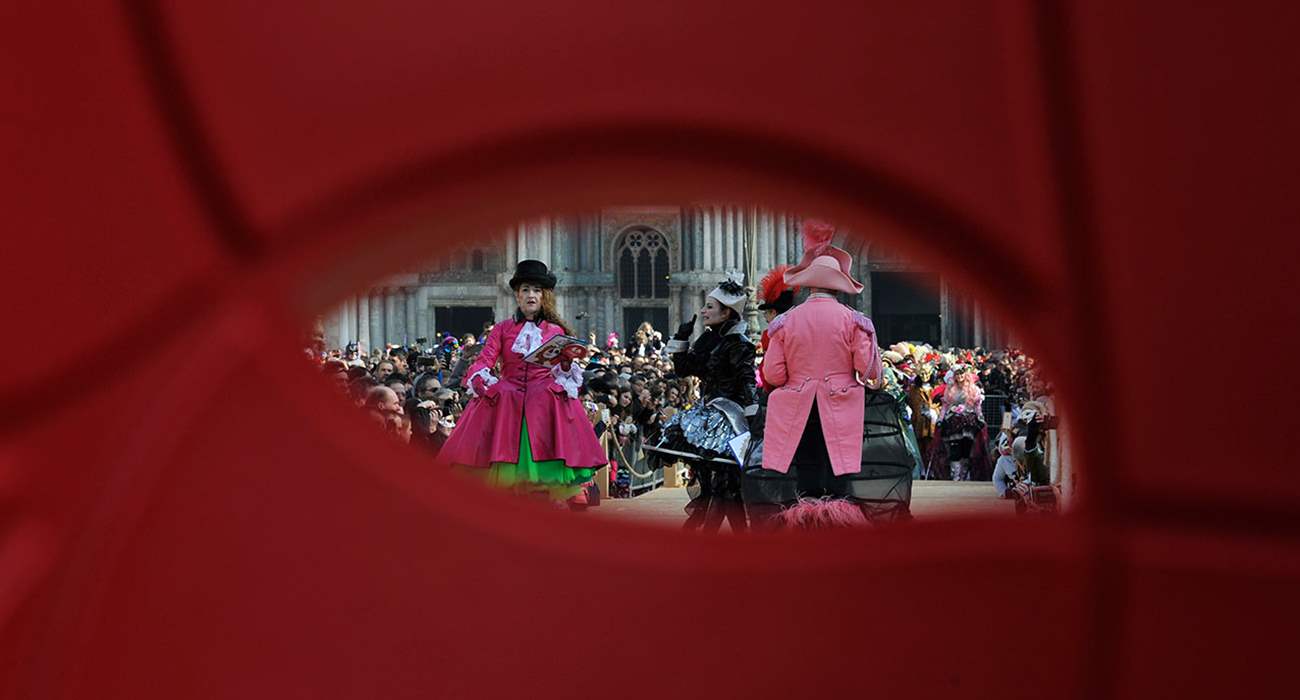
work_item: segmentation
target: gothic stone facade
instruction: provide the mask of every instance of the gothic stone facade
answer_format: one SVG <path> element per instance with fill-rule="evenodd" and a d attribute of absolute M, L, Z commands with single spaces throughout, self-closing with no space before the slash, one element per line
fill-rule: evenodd
<path fill-rule="evenodd" d="M 517 259 L 542 259 L 561 280 L 556 292 L 560 312 L 581 336 L 594 332 L 602 343 L 610 330 L 623 337 L 645 319 L 667 335 L 701 306 L 705 294 L 731 271 L 755 271 L 758 277 L 777 264 L 798 262 L 801 252 L 798 215 L 752 207 L 714 205 L 617 207 L 586 215 L 549 217 L 518 223 L 490 244 L 468 244 L 436 254 L 427 269 L 394 275 L 373 289 L 350 298 L 323 320 L 328 345 L 339 348 L 355 341 L 365 348 L 413 343 L 416 338 L 480 331 L 483 322 L 508 317 L 515 309 L 508 281 Z M 920 340 L 945 345 L 999 347 L 1006 337 L 988 324 L 977 302 L 954 294 L 941 277 L 913 267 L 858 237 L 842 231 L 835 242 L 855 254 L 856 276 L 865 286 L 863 294 L 843 299 L 874 318 L 883 341 Z"/>

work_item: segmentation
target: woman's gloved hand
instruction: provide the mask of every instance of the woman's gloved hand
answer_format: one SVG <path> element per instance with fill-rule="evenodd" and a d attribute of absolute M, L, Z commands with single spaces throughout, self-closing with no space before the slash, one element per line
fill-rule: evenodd
<path fill-rule="evenodd" d="M 471 387 L 476 395 L 482 396 L 487 387 L 486 383 L 481 375 L 475 374 L 470 380 Z"/>
<path fill-rule="evenodd" d="M 477 374 L 470 379 L 471 386 L 476 395 L 482 397 L 491 404 L 495 405 L 499 389 L 495 390 L 493 389 L 499 381 L 488 384 L 485 380 L 482 374 Z"/>
<path fill-rule="evenodd" d="M 693 331 L 697 316 L 696 315 L 692 315 L 691 319 L 681 324 L 673 337 L 676 340 L 689 340 L 690 337 Z"/>

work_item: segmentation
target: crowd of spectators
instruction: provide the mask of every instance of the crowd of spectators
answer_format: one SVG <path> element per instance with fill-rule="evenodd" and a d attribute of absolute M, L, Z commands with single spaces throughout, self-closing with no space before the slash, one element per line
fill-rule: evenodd
<path fill-rule="evenodd" d="M 947 415 L 965 406 L 989 427 L 980 437 L 986 441 L 989 457 L 986 469 L 974 469 L 958 478 L 993 479 L 995 459 L 1011 454 L 1010 445 L 1027 430 L 1026 419 L 1054 415 L 1050 388 L 1032 358 L 1017 350 L 935 348 L 925 344 L 897 343 L 881 354 L 895 390 L 908 394 L 907 416 L 924 456 L 934 451 L 931 443 Z M 371 420 L 395 438 L 435 457 L 471 397 L 462 385 L 466 368 L 474 361 L 491 326 L 487 324 L 480 335 L 444 336 L 431 343 L 421 338 L 415 345 L 363 351 L 354 345 L 329 351 L 318 345 L 311 353 L 321 370 Z M 598 437 L 609 447 L 612 462 L 625 466 L 621 475 L 615 465 L 615 496 L 627 489 L 627 467 L 637 462 L 634 456 L 643 442 L 656 440 L 662 423 L 678 411 L 690 408 L 699 398 L 699 379 L 677 376 L 660 332 L 645 323 L 624 343 L 612 332 L 599 342 L 594 333 L 588 336 L 590 356 L 583 362 L 585 380 L 580 398 Z M 917 478 L 953 478 L 959 476 L 922 469 Z"/>

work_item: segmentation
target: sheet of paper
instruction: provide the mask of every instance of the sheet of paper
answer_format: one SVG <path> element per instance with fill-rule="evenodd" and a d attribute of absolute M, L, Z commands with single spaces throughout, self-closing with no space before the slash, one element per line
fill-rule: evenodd
<path fill-rule="evenodd" d="M 751 439 L 750 432 L 745 432 L 731 439 L 728 444 L 734 455 L 738 464 L 743 468 L 745 456 Z"/>

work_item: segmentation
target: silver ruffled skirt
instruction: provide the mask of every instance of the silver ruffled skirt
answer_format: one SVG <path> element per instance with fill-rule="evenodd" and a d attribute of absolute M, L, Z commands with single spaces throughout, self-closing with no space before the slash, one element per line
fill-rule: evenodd
<path fill-rule="evenodd" d="M 660 439 L 654 446 L 648 445 L 643 449 L 668 459 L 691 461 L 707 461 L 738 465 L 737 451 L 743 455 L 748 444 L 748 426 L 742 410 L 735 402 L 724 398 L 719 398 L 675 414 L 663 424 Z"/>

